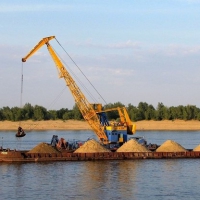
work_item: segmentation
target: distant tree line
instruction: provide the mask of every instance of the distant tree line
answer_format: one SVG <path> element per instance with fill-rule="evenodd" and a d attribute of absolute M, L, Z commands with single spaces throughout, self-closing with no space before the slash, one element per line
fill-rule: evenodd
<path fill-rule="evenodd" d="M 77 106 L 76 105 L 70 110 L 66 108 L 63 108 L 59 110 L 47 110 L 45 107 L 37 105 L 33 106 L 29 103 L 26 103 L 23 108 L 15 107 L 11 108 L 7 107 L 4 107 L 0 109 L 0 121 L 6 120 L 11 121 L 16 121 L 33 120 L 37 121 L 44 120 L 55 120 L 60 119 L 65 120 L 74 119 L 79 120 L 83 119 L 83 118 Z"/>
<path fill-rule="evenodd" d="M 183 120 L 200 120 L 200 109 L 193 105 L 188 105 L 186 106 L 180 105 L 176 107 L 173 106 L 169 107 L 166 106 L 162 103 L 158 103 L 157 107 L 150 105 L 145 102 L 140 102 L 137 107 L 130 104 L 127 106 L 127 110 L 132 121 L 151 120 L 159 121 L 164 120 L 174 120 L 178 119 Z M 6 107 L 0 108 L 0 121 L 8 120 L 9 121 L 16 121 L 33 120 L 37 121 L 42 120 L 58 120 L 56 119 L 65 120 L 73 119 L 76 120 L 84 120 L 76 104 L 72 109 L 63 108 L 59 110 L 48 110 L 41 106 L 37 105 L 33 106 L 29 103 L 26 103 L 23 108 L 15 107 L 10 108 Z M 119 116 L 117 111 L 107 112 L 108 120 L 118 120 Z M 104 106 L 104 109 L 114 108 L 118 107 L 122 107 L 125 105 L 119 102 L 111 103 Z"/>

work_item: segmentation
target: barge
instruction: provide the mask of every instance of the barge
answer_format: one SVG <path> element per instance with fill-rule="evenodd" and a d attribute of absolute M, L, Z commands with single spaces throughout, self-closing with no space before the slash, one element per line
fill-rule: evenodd
<path fill-rule="evenodd" d="M 19 151 L 7 149 L 8 150 L 4 150 L 0 151 L 0 162 L 41 162 L 62 161 L 87 161 L 108 160 L 125 160 L 146 159 L 171 159 L 192 158 L 200 158 L 200 151 L 196 151 L 176 152 L 114 152 L 92 153 L 75 153 L 71 152 L 51 153 L 28 153 L 28 151 Z"/>

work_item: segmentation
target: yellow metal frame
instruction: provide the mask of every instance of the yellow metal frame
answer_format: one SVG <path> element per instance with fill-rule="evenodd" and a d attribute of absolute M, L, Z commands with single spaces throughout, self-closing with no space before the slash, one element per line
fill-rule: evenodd
<path fill-rule="evenodd" d="M 67 86 L 68 86 L 77 105 L 84 118 L 88 123 L 96 134 L 100 141 L 106 144 L 108 143 L 108 139 L 104 131 L 104 127 L 101 126 L 97 115 L 91 104 L 90 104 L 81 91 L 78 86 L 69 73 L 64 66 L 61 61 L 56 54 L 51 46 L 50 47 L 49 41 L 55 38 L 55 36 L 51 36 L 42 39 L 23 59 L 22 57 L 22 62 L 26 62 L 27 59 L 31 57 L 34 53 L 38 51 L 42 46 L 46 44 L 49 52 L 56 66 L 57 67 L 61 78 L 64 78 L 65 81 Z"/>
<path fill-rule="evenodd" d="M 121 125 L 125 126 L 126 127 L 127 125 L 127 133 L 130 134 L 134 134 L 136 131 L 136 125 L 131 122 L 133 121 L 131 121 L 126 108 L 124 107 L 118 107 L 116 108 L 112 108 L 101 111 L 102 112 L 108 112 L 112 111 L 117 110 L 119 114 L 120 120 Z M 106 127 L 107 130 L 111 130 L 113 128 L 109 127 Z M 118 127 L 119 127 L 120 130 L 121 128 L 121 126 L 115 126 Z"/>

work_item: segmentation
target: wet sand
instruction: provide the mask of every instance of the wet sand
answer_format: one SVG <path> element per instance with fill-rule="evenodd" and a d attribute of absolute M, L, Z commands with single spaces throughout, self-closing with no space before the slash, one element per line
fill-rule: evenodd
<path fill-rule="evenodd" d="M 39 121 L 33 121 L 30 120 L 26 121 L 18 122 L 4 121 L 0 121 L 0 130 L 17 130 L 18 126 L 20 126 L 25 130 L 91 130 L 91 129 L 87 122 L 83 121 L 69 120 L 65 121 L 59 120 Z M 179 120 L 171 121 L 166 120 L 162 121 L 143 121 L 133 122 L 136 124 L 136 128 L 138 131 L 141 130 L 200 130 L 200 121 L 194 121 L 196 120 L 188 121 Z"/>

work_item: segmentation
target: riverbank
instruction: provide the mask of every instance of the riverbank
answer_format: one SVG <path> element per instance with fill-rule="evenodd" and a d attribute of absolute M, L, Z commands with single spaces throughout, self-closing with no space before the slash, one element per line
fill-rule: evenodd
<path fill-rule="evenodd" d="M 19 126 L 23 127 L 24 130 L 91 130 L 91 129 L 87 122 L 83 121 L 69 120 L 65 121 L 59 120 L 37 121 L 33 121 L 30 120 L 26 121 L 22 121 L 21 123 L 17 122 L 5 121 L 0 121 L 0 129 L 1 131 L 6 130 L 16 130 Z M 200 121 L 194 121 L 196 120 L 189 121 L 177 120 L 173 121 L 166 120 L 162 121 L 141 121 L 135 122 L 137 131 L 142 130 L 200 130 Z"/>

